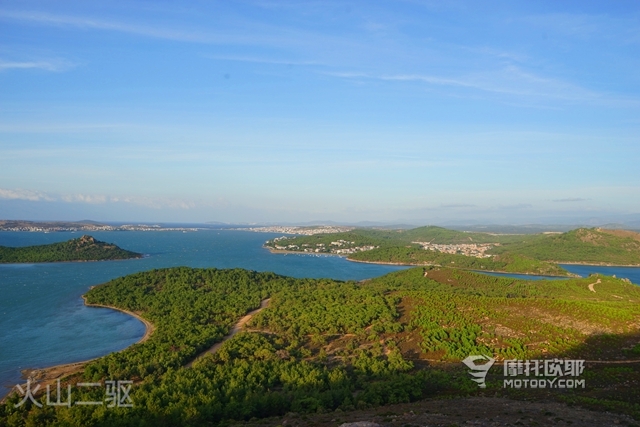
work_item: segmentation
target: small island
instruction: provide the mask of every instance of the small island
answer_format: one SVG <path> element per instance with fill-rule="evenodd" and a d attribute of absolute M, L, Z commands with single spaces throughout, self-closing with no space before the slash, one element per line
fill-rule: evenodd
<path fill-rule="evenodd" d="M 142 258 L 142 254 L 122 249 L 114 244 L 99 241 L 88 235 L 83 235 L 82 237 L 64 242 L 42 245 L 23 247 L 10 247 L 0 246 L 0 263 L 35 263 L 54 262 L 87 261 L 119 260 L 137 258 Z"/>

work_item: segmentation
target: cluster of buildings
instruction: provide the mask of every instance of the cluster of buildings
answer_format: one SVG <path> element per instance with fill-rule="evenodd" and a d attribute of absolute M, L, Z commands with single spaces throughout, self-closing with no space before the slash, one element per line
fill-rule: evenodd
<path fill-rule="evenodd" d="M 257 232 L 282 233 L 289 234 L 308 235 L 322 234 L 346 232 L 354 229 L 356 227 L 332 226 L 302 227 L 297 226 L 267 226 L 263 227 L 242 228 L 242 230 Z"/>
<path fill-rule="evenodd" d="M 190 231 L 197 231 L 199 228 L 167 227 L 163 227 L 159 225 L 146 225 L 142 224 L 136 225 L 121 225 L 117 226 L 102 224 L 80 223 L 67 223 L 45 222 L 41 223 L 21 221 L 0 221 L 0 231 L 44 232 L 46 233 L 53 232 L 76 232 L 80 231 L 85 232 L 108 231 L 181 231 L 185 232 Z"/>
<path fill-rule="evenodd" d="M 359 246 L 349 246 L 351 245 L 355 245 L 355 242 L 340 240 L 332 242 L 328 246 L 323 243 L 311 244 L 286 244 L 288 237 L 283 236 L 274 239 L 270 242 L 267 242 L 267 246 L 277 250 L 314 253 L 322 253 L 339 254 L 343 255 L 350 254 L 357 252 L 370 250 L 378 248 L 378 246 L 367 245 Z"/>
<path fill-rule="evenodd" d="M 0 231 L 11 231 L 34 232 L 58 232 L 91 231 L 115 231 L 118 227 L 106 225 L 85 225 L 79 226 L 57 225 L 37 225 L 19 224 L 21 225 L 13 224 L 0 224 Z"/>
<path fill-rule="evenodd" d="M 411 242 L 413 243 L 421 245 L 423 249 L 428 250 L 451 254 L 457 254 L 474 257 L 483 258 L 488 258 L 493 256 L 485 252 L 495 246 L 499 246 L 499 243 L 477 244 L 435 244 L 428 242 Z"/>

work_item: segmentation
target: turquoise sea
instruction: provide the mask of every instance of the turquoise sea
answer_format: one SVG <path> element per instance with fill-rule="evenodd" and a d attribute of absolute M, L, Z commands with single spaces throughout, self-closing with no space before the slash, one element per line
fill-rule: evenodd
<path fill-rule="evenodd" d="M 260 271 L 270 271 L 294 277 L 327 277 L 342 280 L 359 280 L 378 276 L 403 268 L 350 262 L 335 256 L 284 254 L 272 254 L 262 247 L 265 240 L 282 235 L 228 230 L 204 230 L 196 232 L 96 232 L 90 234 L 99 240 L 114 243 L 123 248 L 146 254 L 146 258 L 120 261 L 54 263 L 46 264 L 0 264 L 0 387 L 0 396 L 5 395 L 9 388 L 20 382 L 20 370 L 28 368 L 38 368 L 90 359 L 123 349 L 138 341 L 144 333 L 144 325 L 135 318 L 114 310 L 84 306 L 81 297 L 90 287 L 127 274 L 158 268 L 177 266 L 231 268 L 242 268 Z M 81 233 L 60 232 L 56 233 L 0 232 L 0 246 L 24 246 L 57 242 L 79 237 Z"/>
<path fill-rule="evenodd" d="M 90 359 L 123 349 L 138 341 L 144 333 L 144 325 L 135 318 L 111 309 L 84 307 L 81 297 L 90 287 L 127 274 L 158 268 L 177 266 L 229 268 L 242 268 L 260 271 L 270 271 L 295 277 L 325 277 L 343 280 L 359 280 L 378 276 L 407 267 L 389 266 L 350 262 L 341 257 L 299 254 L 272 254 L 261 246 L 265 241 L 282 234 L 259 233 L 231 230 L 205 230 L 196 232 L 103 232 L 89 233 L 97 239 L 116 244 L 123 248 L 146 254 L 146 258 L 121 261 L 0 265 L 0 396 L 4 395 L 9 388 L 20 382 L 20 370 L 28 368 L 38 368 Z M 81 233 L 60 232 L 54 233 L 0 232 L 0 246 L 24 246 L 57 242 L 79 237 Z M 567 270 L 585 276 L 595 272 L 627 278 L 640 285 L 640 268 L 563 265 Z M 521 276 L 530 280 L 536 276 Z"/>

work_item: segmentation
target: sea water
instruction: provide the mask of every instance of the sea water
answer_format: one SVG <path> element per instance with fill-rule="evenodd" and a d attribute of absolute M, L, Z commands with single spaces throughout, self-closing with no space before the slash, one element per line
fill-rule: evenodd
<path fill-rule="evenodd" d="M 564 269 L 581 277 L 587 277 L 592 274 L 600 274 L 610 276 L 614 276 L 621 279 L 626 278 L 636 285 L 640 285 L 640 267 L 601 266 L 587 265 L 564 264 L 560 264 Z M 553 276 L 533 275 L 509 273 L 486 272 L 482 271 L 476 271 L 476 272 L 499 277 L 507 277 L 528 280 L 562 280 L 567 277 Z"/>
<path fill-rule="evenodd" d="M 139 320 L 115 310 L 84 306 L 81 296 L 93 286 L 121 276 L 152 269 L 178 266 L 228 268 L 241 268 L 259 271 L 270 271 L 287 276 L 316 278 L 325 277 L 341 280 L 359 280 L 379 276 L 405 267 L 379 265 L 351 262 L 336 256 L 297 254 L 273 254 L 261 246 L 266 240 L 283 235 L 232 230 L 203 230 L 198 232 L 162 231 L 93 232 L 87 233 L 99 240 L 116 244 L 122 248 L 145 254 L 145 258 L 114 261 L 28 264 L 0 264 L 0 396 L 5 395 L 9 388 L 21 382 L 20 371 L 27 368 L 40 368 L 90 359 L 123 349 L 138 341 L 144 333 L 144 326 Z M 64 232 L 50 233 L 0 232 L 0 246 L 24 246 L 54 243 L 80 237 L 82 233 Z"/>

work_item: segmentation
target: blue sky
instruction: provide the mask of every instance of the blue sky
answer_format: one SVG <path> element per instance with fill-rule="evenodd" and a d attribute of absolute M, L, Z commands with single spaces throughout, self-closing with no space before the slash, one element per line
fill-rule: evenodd
<path fill-rule="evenodd" d="M 155 1 L 30 1 L 0 2 L 0 218 L 55 220 L 151 221 L 300 222 L 317 220 L 403 222 L 418 224 L 475 221 L 487 223 L 575 222 L 596 218 L 606 221 L 640 214 L 640 6 L 635 2 L 576 2 L 302 1 L 167 2 Z"/>

